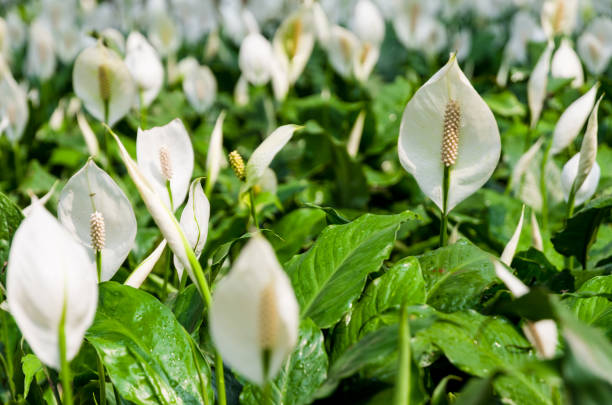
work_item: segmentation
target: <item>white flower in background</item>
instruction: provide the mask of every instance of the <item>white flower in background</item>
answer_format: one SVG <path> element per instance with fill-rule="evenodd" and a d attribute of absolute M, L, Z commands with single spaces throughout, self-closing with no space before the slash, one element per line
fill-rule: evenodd
<path fill-rule="evenodd" d="M 538 222 L 534 210 L 532 210 L 531 215 L 531 229 L 532 245 L 535 249 L 543 252 L 544 248 L 543 244 L 543 240 Z"/>
<path fill-rule="evenodd" d="M 99 153 L 99 146 L 97 138 L 91 127 L 88 122 L 84 114 L 80 111 L 76 112 L 77 123 L 85 141 L 88 151 L 89 155 L 93 157 L 97 157 Z"/>
<path fill-rule="evenodd" d="M 511 2 L 506 0 L 472 0 L 472 6 L 473 10 L 478 17 L 484 19 L 496 19 L 501 15 L 506 12 L 511 5 Z"/>
<path fill-rule="evenodd" d="M 262 178 L 266 169 L 267 169 L 278 152 L 289 142 L 295 131 L 303 127 L 293 124 L 289 124 L 279 127 L 268 136 L 255 150 L 250 157 L 246 165 L 246 178 L 244 188 L 246 190 L 258 183 Z"/>
<path fill-rule="evenodd" d="M 10 39 L 8 35 L 8 30 L 7 25 L 4 19 L 0 16 L 0 56 L 6 59 L 10 59 L 11 54 Z"/>
<path fill-rule="evenodd" d="M 56 65 L 56 60 L 53 36 L 50 28 L 48 24 L 45 20 L 39 18 L 33 21 L 30 26 L 29 31 L 28 49 L 27 53 L 26 68 L 29 75 L 44 81 L 50 78 L 55 71 Z"/>
<path fill-rule="evenodd" d="M 596 161 L 598 146 L 597 131 L 598 133 L 598 110 L 603 94 L 594 106 L 589 118 L 581 146 L 579 163 L 576 177 L 573 184 L 574 189 L 578 189 L 582 185 L 592 169 Z"/>
<path fill-rule="evenodd" d="M 541 24 L 547 36 L 550 38 L 560 34 L 571 35 L 577 23 L 578 9 L 578 0 L 545 0 L 541 12 Z"/>
<path fill-rule="evenodd" d="M 508 266 L 510 266 L 517 249 L 523 225 L 524 217 L 525 206 L 523 205 L 521 212 L 520 218 L 514 233 L 509 241 L 505 247 L 500 257 L 500 261 Z"/>
<path fill-rule="evenodd" d="M 12 9 L 6 16 L 6 23 L 7 33 L 9 40 L 8 42 L 13 50 L 21 49 L 25 43 L 27 34 L 27 29 L 26 25 L 20 16 L 16 9 Z"/>
<path fill-rule="evenodd" d="M 529 78 L 527 86 L 527 94 L 528 102 L 531 118 L 530 127 L 534 129 L 539 120 L 547 93 L 546 87 L 547 89 L 548 76 L 550 68 L 550 62 L 554 44 L 550 41 L 542 53 L 539 58 Z"/>
<path fill-rule="evenodd" d="M 196 179 L 191 184 L 189 190 L 189 196 L 180 218 L 180 225 L 189 244 L 193 250 L 197 259 L 199 259 L 207 239 L 210 214 L 210 204 L 201 185 L 200 179 Z M 182 277 L 184 268 L 178 257 L 174 255 L 174 264 L 180 278 Z"/>
<path fill-rule="evenodd" d="M 347 151 L 348 155 L 354 158 L 357 156 L 363 132 L 366 114 L 366 110 L 364 109 L 359 112 L 356 118 L 350 133 L 349 138 L 347 142 Z"/>
<path fill-rule="evenodd" d="M 47 20 L 51 28 L 55 33 L 71 25 L 75 25 L 76 21 L 76 15 L 77 5 L 75 0 L 42 0 L 42 11 L 41 16 Z"/>
<path fill-rule="evenodd" d="M 352 76 L 354 72 L 354 65 L 360 45 L 358 39 L 354 33 L 340 26 L 333 26 L 330 30 L 329 39 L 326 48 L 329 61 L 333 69 L 341 76 L 345 78 L 348 78 Z"/>
<path fill-rule="evenodd" d="M 198 65 L 188 70 L 184 75 L 182 85 L 184 93 L 190 105 L 199 113 L 203 113 L 209 109 L 215 101 L 217 93 L 217 82 L 212 71 L 206 66 L 200 66 Z"/>
<path fill-rule="evenodd" d="M 204 35 L 217 29 L 218 24 L 215 3 L 213 0 L 173 0 L 172 5 L 174 14 L 179 19 L 186 41 L 191 44 L 197 43 Z"/>
<path fill-rule="evenodd" d="M 115 3 L 107 2 L 101 2 L 92 10 L 84 16 L 85 18 L 83 25 L 84 31 L 96 31 L 100 32 L 109 27 L 117 29 L 121 29 L 121 18 L 119 15 L 119 11 Z"/>
<path fill-rule="evenodd" d="M 446 45 L 447 40 L 446 35 L 446 29 L 435 17 L 440 2 L 433 1 L 423 2 L 419 0 L 410 0 L 405 2 L 398 2 L 396 12 L 392 20 L 393 26 L 399 41 L 408 49 L 418 49 L 423 51 L 430 56 L 439 53 Z"/>
<path fill-rule="evenodd" d="M 242 2 L 246 7 L 246 8 L 253 16 L 259 25 L 262 25 L 282 15 L 285 0 L 250 0 L 244 1 L 240 0 L 237 2 Z"/>
<path fill-rule="evenodd" d="M 124 261 L 133 247 L 137 231 L 136 219 L 131 204 L 124 193 L 110 176 L 100 168 L 90 159 L 85 166 L 69 179 L 61 193 L 58 206 L 58 217 L 63 226 L 70 231 L 79 242 L 87 248 L 88 255 L 91 263 L 95 265 L 96 248 L 101 251 L 102 261 L 102 268 L 101 281 L 107 281 L 111 279 Z M 97 241 L 93 232 L 92 225 L 96 220 L 103 235 Z"/>
<path fill-rule="evenodd" d="M 287 72 L 289 84 L 294 84 L 302 73 L 310 57 L 314 46 L 315 36 L 312 12 L 309 7 L 304 6 L 299 9 L 287 17 L 280 26 L 276 32 L 273 39 L 273 49 L 277 59 L 282 65 L 283 70 Z"/>
<path fill-rule="evenodd" d="M 325 47 L 329 39 L 330 31 L 330 24 L 324 11 L 319 2 L 314 2 L 311 6 L 313 22 L 316 35 L 318 40 L 322 47 Z"/>
<path fill-rule="evenodd" d="M 552 144 L 550 152 L 552 155 L 556 155 L 568 146 L 578 135 L 585 123 L 594 106 L 596 98 L 596 94 L 600 83 L 596 83 L 589 91 L 570 104 L 562 114 L 556 124 L 553 134 Z"/>
<path fill-rule="evenodd" d="M 176 119 L 165 125 L 147 130 L 138 129 L 136 144 L 138 165 L 142 174 L 147 178 L 148 183 L 168 209 L 175 211 L 183 202 L 187 193 L 194 166 L 194 154 L 190 138 L 181 120 Z M 171 190 L 171 198 L 169 193 Z"/>
<path fill-rule="evenodd" d="M 380 53 L 380 48 L 372 46 L 368 43 L 361 43 L 355 55 L 356 59 L 354 61 L 354 77 L 361 82 L 365 82 L 370 75 L 379 59 Z"/>
<path fill-rule="evenodd" d="M 249 102 L 249 93 L 248 86 L 249 82 L 244 75 L 241 75 L 236 83 L 234 90 L 234 102 L 239 106 L 246 106 Z"/>
<path fill-rule="evenodd" d="M 180 28 L 168 13 L 157 13 L 151 18 L 148 30 L 148 37 L 153 45 L 162 57 L 165 57 L 176 54 L 182 42 L 182 37 Z"/>
<path fill-rule="evenodd" d="M 101 36 L 109 47 L 117 52 L 122 55 L 125 54 L 126 48 L 126 42 L 125 38 L 121 32 L 113 28 L 106 28 L 101 32 Z"/>
<path fill-rule="evenodd" d="M 97 44 L 82 51 L 77 58 L 74 65 L 72 80 L 75 93 L 82 101 L 88 112 L 100 121 L 106 122 L 109 126 L 113 125 L 127 114 L 130 109 L 135 96 L 135 85 L 127 67 L 119 55 L 114 51 L 105 47 L 100 40 Z"/>
<path fill-rule="evenodd" d="M 13 77 L 9 68 L 3 58 L 0 55 L 0 121 L 4 122 L 3 129 L 0 134 L 4 133 L 11 142 L 17 142 L 22 136 L 28 120 L 29 112 L 26 92 L 19 86 Z"/>
<path fill-rule="evenodd" d="M 42 362 L 56 369 L 60 369 L 59 336 L 59 324 L 65 309 L 66 356 L 68 361 L 76 356 L 82 343 L 85 332 L 93 322 L 97 306 L 98 291 L 95 266 L 91 262 L 84 247 L 77 242 L 42 205 L 38 205 L 32 209 L 31 213 L 24 219 L 15 233 L 10 249 L 7 273 L 7 300 L 10 311 L 24 337 L 35 354 Z"/>
<path fill-rule="evenodd" d="M 451 41 L 451 49 L 456 50 L 456 56 L 458 61 L 461 62 L 465 60 L 469 55 L 471 51 L 472 41 L 472 36 L 470 30 L 464 29 L 454 35 Z"/>
<path fill-rule="evenodd" d="M 274 57 L 272 47 L 269 41 L 259 33 L 250 33 L 242 42 L 239 53 L 239 65 L 243 76 L 253 85 L 264 85 L 271 79 L 271 67 Z"/>
<path fill-rule="evenodd" d="M 176 66 L 173 78 L 169 78 L 169 82 L 173 83 L 178 80 L 184 78 L 190 70 L 194 69 L 200 66 L 199 62 L 193 56 L 189 56 L 180 60 Z M 170 77 L 170 71 L 169 74 Z"/>
<path fill-rule="evenodd" d="M 149 106 L 159 93 L 163 84 L 164 74 L 164 70 L 159 56 L 153 47 L 149 44 L 144 36 L 138 32 L 134 31 L 128 36 L 126 48 L 125 64 L 130 72 L 139 92 L 142 92 L 143 103 L 145 107 Z M 135 96 L 136 105 L 140 105 L 140 95 Z"/>
<path fill-rule="evenodd" d="M 578 39 L 578 52 L 588 70 L 595 74 L 599 74 L 603 73 L 609 64 L 612 57 L 612 41 L 609 40 L 612 38 L 612 20 L 608 17 L 598 17 L 592 21 L 586 29 Z"/>
<path fill-rule="evenodd" d="M 55 49 L 59 58 L 64 64 L 68 64 L 72 63 L 77 55 L 83 48 L 85 37 L 78 27 L 71 25 L 66 26 L 55 32 Z"/>
<path fill-rule="evenodd" d="M 557 78 L 571 78 L 575 79 L 571 83 L 572 87 L 578 88 L 584 84 L 584 75 L 581 62 L 568 39 L 564 38 L 559 47 L 554 53 L 551 64 L 551 76 Z"/>
<path fill-rule="evenodd" d="M 207 154 L 206 163 L 207 178 L 206 179 L 206 194 L 209 196 L 216 181 L 219 173 L 222 167 L 227 165 L 223 152 L 223 124 L 226 114 L 224 110 L 219 115 L 215 123 L 209 142 L 209 146 Z"/>
<path fill-rule="evenodd" d="M 447 64 L 431 77 L 414 95 L 405 108 L 402 119 L 398 144 L 399 159 L 404 169 L 414 176 L 421 190 L 443 211 L 443 180 L 445 167 L 450 167 L 449 178 L 448 201 L 445 214 L 462 201 L 481 187 L 489 178 L 497 165 L 501 151 L 501 143 L 496 121 L 490 109 L 472 86 L 459 67 L 456 57 L 452 56 Z"/>
<path fill-rule="evenodd" d="M 385 31 L 385 23 L 380 11 L 377 6 L 373 4 L 370 0 L 359 0 L 355 6 L 350 25 L 351 29 L 359 39 L 363 42 L 369 43 L 374 46 L 379 47 L 383 42 Z"/>
<path fill-rule="evenodd" d="M 167 244 L 167 242 L 164 238 L 157 247 L 134 269 L 124 284 L 130 286 L 134 288 L 139 288 L 154 268 L 156 264 L 159 260 Z"/>
<path fill-rule="evenodd" d="M 224 360 L 230 367 L 256 384 L 262 385 L 268 380 L 274 378 L 297 343 L 299 316 L 299 308 L 289 279 L 278 261 L 270 244 L 261 235 L 255 234 L 247 243 L 234 263 L 228 275 L 219 282 L 214 293 L 213 305 L 210 311 L 210 325 L 212 338 Z M 264 361 L 267 352 L 268 361 Z M 265 371 L 265 363 L 269 364 Z"/>

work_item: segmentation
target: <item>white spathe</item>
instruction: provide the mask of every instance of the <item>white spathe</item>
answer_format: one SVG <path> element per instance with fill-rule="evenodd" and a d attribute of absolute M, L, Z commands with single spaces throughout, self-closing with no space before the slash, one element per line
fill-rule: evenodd
<path fill-rule="evenodd" d="M 574 186 L 575 189 L 581 187 L 591 170 L 596 161 L 598 146 L 597 131 L 598 133 L 598 111 L 599 105 L 603 97 L 603 94 L 594 106 L 588 121 L 586 130 L 582 142 L 580 152 L 580 156 L 577 173 Z"/>
<path fill-rule="evenodd" d="M 278 152 L 289 142 L 295 131 L 303 127 L 293 124 L 290 124 L 279 127 L 268 136 L 255 150 L 249 159 L 246 165 L 246 177 L 244 189 L 248 189 L 260 181 L 264 173 Z"/>
<path fill-rule="evenodd" d="M 578 9 L 578 0 L 545 0 L 541 10 L 541 24 L 544 31 L 550 39 L 551 38 L 559 34 L 571 35 L 577 23 Z"/>
<path fill-rule="evenodd" d="M 332 67 L 338 74 L 344 78 L 348 78 L 352 76 L 354 72 L 354 64 L 360 45 L 359 40 L 354 33 L 338 25 L 331 27 L 326 48 L 329 61 Z"/>
<path fill-rule="evenodd" d="M 609 40 L 612 38 L 612 19 L 608 17 L 596 17 L 589 25 L 579 38 L 577 45 L 578 52 L 588 70 L 592 73 L 597 74 L 603 73 L 607 67 L 612 57 L 612 41 Z"/>
<path fill-rule="evenodd" d="M 90 159 L 83 167 L 68 180 L 60 195 L 58 207 L 58 217 L 63 226 L 70 231 L 81 244 L 86 247 L 90 261 L 95 267 L 95 252 L 92 246 L 90 220 L 91 214 L 96 211 L 101 213 L 103 217 L 106 236 L 102 256 L 102 266 L 101 281 L 107 281 L 111 279 L 125 260 L 133 246 L 137 231 L 137 223 L 132 206 L 125 194 L 108 174 L 100 168 Z"/>
<path fill-rule="evenodd" d="M 31 23 L 29 30 L 29 37 L 27 45 L 28 49 L 27 51 L 26 68 L 28 75 L 38 78 L 42 81 L 48 80 L 53 74 L 56 68 L 56 61 L 54 41 L 51 29 L 47 21 L 43 18 L 39 17 Z"/>
<path fill-rule="evenodd" d="M 295 83 L 303 71 L 309 59 L 313 49 L 315 40 L 315 30 L 312 12 L 309 7 L 304 6 L 300 8 L 285 19 L 276 32 L 273 39 L 273 49 L 278 60 L 283 65 L 283 69 L 287 71 L 289 84 Z"/>
<path fill-rule="evenodd" d="M 441 210 L 443 209 L 442 192 L 444 166 L 441 157 L 441 150 L 445 109 L 450 100 L 454 100 L 459 106 L 460 114 L 458 153 L 455 164 L 451 167 L 447 212 L 481 187 L 489 179 L 498 163 L 501 151 L 501 141 L 496 121 L 490 109 L 472 86 L 459 67 L 455 57 L 451 56 L 449 62 L 428 80 L 414 95 L 405 108 L 402 119 L 398 144 L 399 159 L 404 169 L 414 176 L 421 189 Z"/>
<path fill-rule="evenodd" d="M 180 225 L 189 244 L 194 251 L 196 259 L 199 259 L 207 239 L 210 214 L 210 203 L 203 190 L 201 184 L 200 179 L 196 179 L 191 184 L 189 190 L 189 196 L 180 218 Z M 180 279 L 183 273 L 184 267 L 177 256 L 174 256 L 174 264 Z"/>
<path fill-rule="evenodd" d="M 164 76 L 164 69 L 157 51 L 149 43 L 143 35 L 136 31 L 132 31 L 128 36 L 126 46 L 126 50 L 125 63 L 132 76 L 138 88 L 138 92 L 142 92 L 142 97 L 144 106 L 148 107 L 159 93 L 163 84 Z M 135 105 L 140 105 L 140 96 L 136 94 L 135 101 Z"/>
<path fill-rule="evenodd" d="M 190 105 L 200 114 L 208 110 L 213 104 L 216 98 L 217 92 L 217 82 L 213 73 L 207 66 L 203 66 L 197 65 L 187 70 L 184 75 L 182 85 L 183 91 Z"/>
<path fill-rule="evenodd" d="M 0 55 L 0 121 L 5 121 L 4 129 L 0 134 L 5 133 L 10 142 L 16 142 L 21 139 L 29 117 L 29 111 L 26 91 L 20 87 L 13 77 L 11 72 L 3 57 Z"/>
<path fill-rule="evenodd" d="M 509 266 L 510 266 L 517 249 L 522 229 L 524 218 L 525 205 L 523 205 L 519 221 L 515 230 L 511 238 L 505 247 L 500 258 L 501 262 Z"/>
<path fill-rule="evenodd" d="M 59 326 L 64 306 L 66 311 L 65 316 L 66 355 L 68 362 L 76 356 L 82 343 L 85 332 L 93 322 L 97 306 L 98 289 L 96 271 L 85 250 L 73 237 L 43 206 L 39 205 L 33 208 L 30 214 L 24 219 L 15 233 L 9 255 L 7 275 L 7 300 L 10 311 L 24 337 L 38 358 L 44 363 L 56 369 L 60 369 L 59 340 Z"/>
<path fill-rule="evenodd" d="M 547 46 L 540 56 L 528 80 L 527 89 L 528 104 L 530 112 L 531 119 L 530 128 L 535 128 L 542 111 L 547 92 L 546 91 L 550 66 L 551 55 L 555 44 L 551 41 Z"/>
<path fill-rule="evenodd" d="M 582 86 L 584 82 L 584 74 L 580 60 L 569 40 L 565 38 L 562 41 L 559 47 L 555 52 L 552 58 L 551 67 L 551 76 L 557 78 L 573 78 L 571 85 L 576 88 Z"/>
<path fill-rule="evenodd" d="M 226 113 L 224 109 L 218 116 L 210 138 L 208 151 L 206 161 L 206 167 L 208 179 L 206 180 L 212 185 L 214 185 L 217 179 L 222 166 L 227 164 L 224 157 L 223 150 L 223 124 Z"/>
<path fill-rule="evenodd" d="M 250 33 L 242 42 L 239 53 L 239 66 L 244 77 L 253 85 L 264 85 L 270 80 L 271 74 L 271 64 L 274 57 L 272 47 L 269 41 L 259 33 Z"/>
<path fill-rule="evenodd" d="M 289 279 L 278 261 L 270 244 L 261 236 L 257 234 L 249 240 L 234 263 L 228 275 L 219 282 L 213 296 L 213 302 L 210 312 L 210 328 L 213 341 L 227 364 L 236 371 L 256 384 L 263 385 L 266 380 L 274 378 L 285 360 L 292 351 L 297 341 L 299 318 L 299 308 Z M 264 348 L 270 350 L 270 357 L 268 375 L 264 376 L 263 357 Z M 262 347 L 263 340 L 268 340 L 269 347 Z M 277 322 L 264 322 L 273 317 Z"/>
<path fill-rule="evenodd" d="M 597 162 L 595 162 L 579 189 L 576 191 L 575 196 L 574 205 L 576 206 L 580 205 L 592 197 L 596 190 L 598 185 L 601 173 L 600 167 Z M 570 193 L 577 176 L 580 158 L 580 153 L 577 153 L 564 165 L 561 176 L 561 187 L 564 194 L 565 201 L 569 200 Z"/>
<path fill-rule="evenodd" d="M 587 120 L 594 106 L 599 83 L 596 83 L 589 91 L 570 104 L 562 114 L 556 124 L 553 134 L 552 144 L 550 152 L 552 155 L 556 155 L 568 146 L 578 135 Z"/>
<path fill-rule="evenodd" d="M 138 129 L 136 142 L 137 160 L 141 171 L 164 204 L 173 211 L 182 204 L 187 193 L 194 166 L 194 154 L 190 138 L 181 120 L 177 118 L 164 126 L 156 127 L 146 130 Z M 172 205 L 166 184 L 169 179 L 172 196 Z M 169 170 L 172 178 L 167 179 L 164 172 Z M 164 153 L 168 161 L 162 162 Z M 161 167 L 167 163 L 167 167 Z"/>
<path fill-rule="evenodd" d="M 153 269 L 160 258 L 168 242 L 164 239 L 160 243 L 149 256 L 146 257 L 132 272 L 124 284 L 130 286 L 134 288 L 139 288 L 146 279 Z"/>
<path fill-rule="evenodd" d="M 87 48 L 80 53 L 75 62 L 73 72 L 73 87 L 76 94 L 83 102 L 85 107 L 89 113 L 102 122 L 108 119 L 107 125 L 112 126 L 129 112 L 136 93 L 134 82 L 126 65 L 116 52 L 106 47 L 100 41 L 95 45 Z M 105 102 L 108 102 L 108 117 L 105 117 Z M 103 98 L 108 96 L 107 101 Z"/>
<path fill-rule="evenodd" d="M 361 41 L 369 43 L 379 48 L 384 38 L 385 30 L 385 23 L 382 14 L 376 5 L 369 0 L 359 0 L 355 6 L 350 26 L 352 30 Z"/>

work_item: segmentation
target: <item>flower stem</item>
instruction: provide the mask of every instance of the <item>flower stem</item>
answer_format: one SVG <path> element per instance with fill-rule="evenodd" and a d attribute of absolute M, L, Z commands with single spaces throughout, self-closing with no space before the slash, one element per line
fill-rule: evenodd
<path fill-rule="evenodd" d="M 140 116 L 140 126 L 142 130 L 146 129 L 147 123 L 147 110 L 145 105 L 144 104 L 144 93 L 142 89 L 139 89 L 139 96 Z"/>
<path fill-rule="evenodd" d="M 102 269 L 102 259 L 101 252 L 100 250 L 96 250 L 95 254 L 96 262 L 97 275 L 98 279 L 98 283 L 102 282 L 101 281 Z"/>
<path fill-rule="evenodd" d="M 215 353 L 216 361 L 215 369 L 216 375 L 217 385 L 218 405 L 226 405 L 226 397 L 224 377 L 224 370 L 223 361 L 221 356 L 217 350 Z"/>
<path fill-rule="evenodd" d="M 259 225 L 256 213 L 255 199 L 255 195 L 252 187 L 249 191 L 250 201 L 250 209 L 254 224 L 257 229 L 259 229 Z"/>
<path fill-rule="evenodd" d="M 573 216 L 575 206 L 575 202 L 576 188 L 574 183 L 571 189 L 569 194 L 567 206 L 567 210 L 565 222 L 567 225 L 567 221 Z M 572 271 L 573 268 L 573 256 L 565 257 L 565 267 Z"/>
<path fill-rule="evenodd" d="M 446 246 L 448 238 L 447 232 L 448 222 L 447 212 L 448 200 L 448 195 L 450 180 L 450 166 L 445 166 L 443 176 L 443 187 L 442 191 L 443 203 L 443 208 L 441 214 L 440 239 L 440 247 Z"/>
<path fill-rule="evenodd" d="M 9 342 L 8 325 L 7 312 L 0 310 L 1 317 L 2 323 L 2 341 L 5 351 L 5 358 L 0 355 L 0 360 L 2 360 L 5 370 L 11 394 L 11 398 L 16 399 L 16 389 L 13 380 L 13 376 L 14 372 L 12 360 L 13 356 Z M 3 298 L 2 289 L 0 291 L 0 302 Z"/>
<path fill-rule="evenodd" d="M 69 362 L 67 359 L 66 336 L 65 330 L 66 310 L 66 300 L 65 297 L 59 327 L 58 337 L 59 343 L 60 365 L 60 376 L 62 384 L 63 396 L 62 405 L 73 405 L 72 385 L 72 380 Z"/>
<path fill-rule="evenodd" d="M 99 405 L 106 405 L 106 386 L 105 371 L 104 366 L 100 357 L 98 353 L 97 358 L 98 373 L 99 381 L 99 387 L 100 391 L 99 396 Z"/>
<path fill-rule="evenodd" d="M 168 180 L 166 180 L 166 188 L 169 196 L 170 204 L 170 208 L 171 212 L 174 212 L 173 199 L 170 183 L 170 181 Z"/>
<path fill-rule="evenodd" d="M 168 292 L 167 291 L 168 283 L 171 271 L 171 267 L 170 263 L 171 257 L 171 250 L 168 248 L 166 248 L 165 252 L 164 275 L 162 289 L 162 298 L 165 302 Z"/>
<path fill-rule="evenodd" d="M 546 168 L 552 144 L 552 142 L 549 142 L 544 152 L 541 165 L 540 172 L 540 190 L 542 201 L 541 213 L 542 217 L 542 230 L 545 231 L 547 230 L 548 222 L 548 199 L 546 183 Z"/>
<path fill-rule="evenodd" d="M 410 334 L 410 328 L 407 311 L 405 305 L 402 305 L 400 317 L 399 330 L 399 367 L 395 389 L 394 402 L 395 405 L 410 405 L 411 359 Z"/>

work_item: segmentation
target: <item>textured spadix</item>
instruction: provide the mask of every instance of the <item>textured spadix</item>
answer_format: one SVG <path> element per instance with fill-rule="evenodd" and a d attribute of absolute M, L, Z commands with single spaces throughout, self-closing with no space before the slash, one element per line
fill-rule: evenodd
<path fill-rule="evenodd" d="M 399 159 L 403 167 L 414 176 L 422 191 L 442 210 L 442 189 L 444 165 L 443 159 L 445 126 L 450 135 L 457 134 L 457 143 L 448 142 L 448 163 L 451 163 L 447 212 L 478 189 L 489 179 L 495 168 L 499 159 L 501 148 L 500 136 L 495 119 L 490 109 L 472 86 L 459 67 L 455 57 L 451 56 L 449 62 L 425 83 L 415 94 L 406 106 L 401 123 L 398 144 Z M 453 118 L 453 122 L 446 122 L 445 117 L 448 113 L 447 119 Z M 446 110 L 452 105 L 451 112 Z M 456 157 L 453 148 L 457 148 Z"/>

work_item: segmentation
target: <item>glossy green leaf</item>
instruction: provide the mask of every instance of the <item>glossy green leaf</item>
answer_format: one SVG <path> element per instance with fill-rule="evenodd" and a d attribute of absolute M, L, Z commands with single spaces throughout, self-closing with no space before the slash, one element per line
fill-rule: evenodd
<path fill-rule="evenodd" d="M 30 386 L 35 377 L 38 380 L 44 377 L 43 366 L 39 359 L 35 355 L 31 354 L 26 354 L 22 359 L 22 369 L 24 376 L 24 391 L 23 395 L 25 399 L 29 392 Z"/>
<path fill-rule="evenodd" d="M 432 251 L 419 256 L 423 276 L 425 280 L 427 293 L 426 303 L 439 310 L 445 312 L 452 312 L 474 307 L 478 302 L 483 291 L 496 280 L 495 273 L 490 254 L 464 240 L 455 244 Z"/>
<path fill-rule="evenodd" d="M 281 218 L 271 229 L 280 237 L 278 238 L 271 238 L 270 241 L 276 252 L 278 258 L 280 262 L 284 262 L 290 259 L 294 255 L 299 252 L 302 247 L 310 242 L 325 227 L 325 213 L 319 210 L 306 208 L 301 208 L 293 211 Z"/>
<path fill-rule="evenodd" d="M 287 405 L 298 405 L 310 403 L 311 399 L 318 388 L 325 380 L 327 376 L 328 360 L 324 345 L 323 335 L 318 327 L 309 319 L 305 319 L 300 326 L 297 346 L 280 371 L 279 375 L 271 382 L 271 403 Z M 262 388 L 254 385 L 249 385 L 244 388 L 240 398 L 242 404 L 251 404 L 255 405 L 265 403 Z"/>
<path fill-rule="evenodd" d="M 322 233 L 311 249 L 305 253 L 293 257 L 285 266 L 296 294 L 302 317 L 311 317 L 320 328 L 327 328 L 334 325 L 350 308 L 352 304 L 359 296 L 364 286 L 367 275 L 379 269 L 383 261 L 389 257 L 399 227 L 402 222 L 416 219 L 416 215 L 410 212 L 394 215 L 377 215 L 367 214 L 350 223 L 343 225 L 330 225 Z"/>
<path fill-rule="evenodd" d="M 526 112 L 525 105 L 521 103 L 515 95 L 511 92 L 506 90 L 506 91 L 499 93 L 491 93 L 483 95 L 484 100 L 494 113 L 501 116 L 508 117 L 516 116 L 521 117 L 525 116 Z"/>
<path fill-rule="evenodd" d="M 593 297 L 589 298 L 571 298 L 570 307 L 575 315 L 582 321 L 590 325 L 600 328 L 606 334 L 609 339 L 612 339 L 612 302 L 608 299 L 604 297 Z M 612 294 L 612 276 L 599 276 L 591 279 L 583 284 L 576 292 L 579 293 L 585 293 L 589 292 L 597 294 L 605 293 Z"/>
<path fill-rule="evenodd" d="M 361 298 L 354 306 L 351 312 L 345 316 L 344 320 L 338 324 L 334 330 L 331 357 L 334 361 L 349 347 L 354 344 L 367 334 L 389 324 L 398 323 L 397 312 L 402 304 L 420 304 L 425 302 L 425 285 L 418 260 L 413 257 L 408 257 L 396 263 L 381 276 L 374 280 L 369 284 Z"/>
<path fill-rule="evenodd" d="M 86 334 L 86 338 L 98 352 L 113 383 L 123 398 L 138 404 L 172 404 L 176 403 L 193 404 L 212 403 L 212 387 L 209 369 L 203 357 L 185 330 L 179 323 L 171 311 L 152 296 L 140 290 L 112 282 L 100 283 L 98 310 L 93 324 Z"/>
<path fill-rule="evenodd" d="M 4 194 L 0 192 L 0 265 L 6 262 L 8 258 L 9 249 L 12 238 L 23 217 L 21 210 Z"/>

